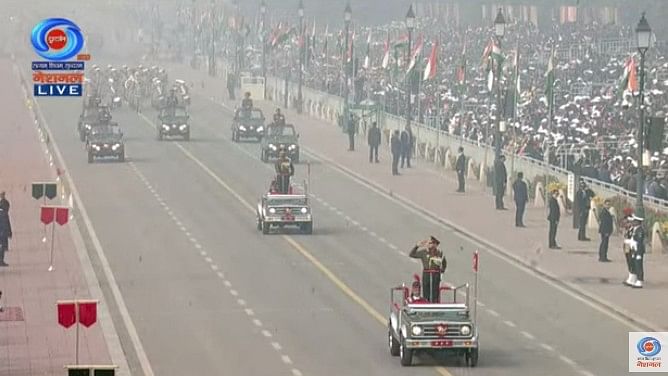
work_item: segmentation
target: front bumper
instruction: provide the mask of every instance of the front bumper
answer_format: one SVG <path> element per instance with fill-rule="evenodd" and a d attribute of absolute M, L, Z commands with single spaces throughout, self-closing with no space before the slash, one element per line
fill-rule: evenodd
<path fill-rule="evenodd" d="M 176 126 L 171 126 L 167 127 L 161 126 L 160 129 L 161 134 L 168 136 L 180 136 L 188 134 L 190 129 L 189 126 L 184 127 Z"/>
<path fill-rule="evenodd" d="M 278 158 L 279 149 L 278 148 L 275 150 L 271 148 L 266 148 L 265 151 L 265 155 L 269 158 Z M 287 148 L 286 153 L 289 158 L 294 159 L 299 156 L 299 148 L 298 148 L 290 150 L 288 149 Z"/>
<path fill-rule="evenodd" d="M 264 131 L 257 131 L 257 129 L 251 128 L 242 129 L 240 128 L 236 128 L 236 134 L 240 137 L 246 137 L 250 138 L 251 137 L 256 138 L 260 138 L 264 135 Z"/>
<path fill-rule="evenodd" d="M 123 154 L 124 153 L 124 149 L 122 148 L 118 148 L 114 150 L 110 147 L 108 148 L 104 148 L 104 147 L 99 150 L 94 149 L 90 149 L 90 153 L 95 157 L 117 157 Z"/>
<path fill-rule="evenodd" d="M 312 217 L 309 215 L 294 215 L 293 219 L 281 217 L 265 217 L 263 222 L 273 225 L 299 225 L 312 223 Z"/>
<path fill-rule="evenodd" d="M 405 339 L 405 347 L 411 349 L 436 349 L 440 350 L 473 349 L 478 347 L 478 343 L 477 338 L 464 339 L 449 339 L 445 338 L 433 339 L 419 339 L 413 338 L 409 339 Z"/>

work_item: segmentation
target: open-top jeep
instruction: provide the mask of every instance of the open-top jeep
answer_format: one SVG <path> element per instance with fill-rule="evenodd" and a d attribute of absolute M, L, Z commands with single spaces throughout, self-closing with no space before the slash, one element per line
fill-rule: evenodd
<path fill-rule="evenodd" d="M 112 125 L 110 124 L 93 128 L 86 142 L 86 146 L 88 157 L 88 163 L 93 163 L 96 158 L 101 158 L 112 157 L 121 162 L 125 162 L 125 153 L 123 137 L 123 133 L 117 125 Z"/>
<path fill-rule="evenodd" d="M 431 303 L 424 301 L 417 303 L 409 299 L 409 289 L 404 285 L 392 288 L 390 294 L 390 313 L 388 325 L 388 343 L 391 356 L 399 356 L 402 367 L 412 365 L 414 353 L 423 352 L 448 352 L 463 356 L 469 366 L 473 367 L 477 365 L 479 352 L 478 337 L 478 329 L 475 318 L 471 313 L 469 283 L 457 287 L 441 286 L 439 293 L 446 292 L 453 292 L 453 300 L 449 303 Z M 457 293 L 465 290 L 466 296 L 461 302 L 457 300 Z"/>
<path fill-rule="evenodd" d="M 273 158 L 278 158 L 280 149 L 284 149 L 287 155 L 294 164 L 299 163 L 300 155 L 299 140 L 299 136 L 293 124 L 287 124 L 281 125 L 272 124 L 268 125 L 264 136 L 261 142 L 261 153 L 260 157 L 263 162 L 266 162 Z"/>
<path fill-rule="evenodd" d="M 189 115 L 185 107 L 179 106 L 174 107 L 170 106 L 160 110 L 158 117 L 157 132 L 157 139 L 162 141 L 164 137 L 171 136 L 175 136 L 182 137 L 184 141 L 189 141 L 190 135 Z"/>
<path fill-rule="evenodd" d="M 262 138 L 265 130 L 265 118 L 262 111 L 257 108 L 252 108 L 248 109 L 238 108 L 235 112 L 232 125 L 232 140 L 237 142 L 242 138 L 255 138 L 260 142 Z"/>
<path fill-rule="evenodd" d="M 276 193 L 275 186 L 273 182 L 269 192 L 264 194 L 257 206 L 257 229 L 268 235 L 272 226 L 282 229 L 286 226 L 297 226 L 304 234 L 311 234 L 313 229 L 313 221 L 312 214 L 305 186 L 292 185 L 286 194 Z"/>

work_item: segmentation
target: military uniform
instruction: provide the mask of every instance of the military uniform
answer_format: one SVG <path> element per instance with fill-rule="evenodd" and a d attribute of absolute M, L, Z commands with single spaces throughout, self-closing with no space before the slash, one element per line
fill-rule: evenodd
<path fill-rule="evenodd" d="M 440 300 L 440 288 L 441 274 L 446 270 L 447 262 L 441 251 L 435 247 L 431 250 L 416 244 L 409 253 L 409 257 L 422 260 L 423 270 L 422 280 L 423 284 L 423 296 L 432 303 L 438 303 Z M 440 242 L 439 242 L 433 237 L 431 242 L 435 241 L 437 247 Z"/>
<path fill-rule="evenodd" d="M 282 194 L 287 194 L 289 190 L 290 184 L 290 177 L 294 175 L 294 167 L 289 157 L 285 156 L 284 151 L 276 162 L 275 166 L 275 170 L 277 175 L 276 180 L 278 192 Z"/>
<path fill-rule="evenodd" d="M 630 268 L 630 274 L 628 279 L 623 283 L 634 288 L 642 288 L 644 283 L 644 264 L 643 266 L 645 250 L 645 233 L 642 224 L 643 219 L 639 217 L 633 216 L 631 219 L 636 223 L 628 230 L 627 235 L 629 238 L 624 241 L 629 247 L 630 262 L 629 260 L 629 256 L 627 256 L 627 262 Z"/>

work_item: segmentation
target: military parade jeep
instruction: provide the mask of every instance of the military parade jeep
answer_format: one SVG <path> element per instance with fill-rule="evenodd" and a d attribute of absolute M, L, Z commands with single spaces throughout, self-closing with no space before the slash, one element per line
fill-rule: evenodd
<path fill-rule="evenodd" d="M 265 130 L 265 118 L 261 110 L 256 108 L 244 109 L 239 108 L 235 112 L 232 125 L 232 140 L 238 143 L 241 138 L 255 138 L 259 141 L 261 141 Z"/>
<path fill-rule="evenodd" d="M 423 303 L 411 304 L 408 299 L 410 290 L 405 285 L 399 286 L 391 289 L 390 315 L 388 322 L 388 342 L 390 355 L 400 357 L 401 366 L 408 366 L 412 365 L 414 353 L 423 352 L 448 352 L 463 356 L 469 366 L 473 367 L 477 365 L 479 352 L 478 339 L 478 330 L 475 319 L 471 317 L 469 301 L 469 283 L 456 287 L 440 287 L 440 292 L 450 291 L 455 295 L 452 303 L 442 304 Z M 466 301 L 462 303 L 457 303 L 457 292 L 462 289 L 466 290 Z"/>
<path fill-rule="evenodd" d="M 305 189 L 292 185 L 289 194 L 277 194 L 270 192 L 263 195 L 257 206 L 257 229 L 267 235 L 272 227 L 277 227 L 282 230 L 285 226 L 297 226 L 304 234 L 312 234 L 313 228 L 313 221 L 311 209 Z"/>
<path fill-rule="evenodd" d="M 115 157 L 119 162 L 125 162 L 125 152 L 123 138 L 123 134 L 117 125 L 105 125 L 93 128 L 87 140 L 86 145 L 88 156 L 88 163 L 93 163 L 96 157 L 97 158 Z"/>
<path fill-rule="evenodd" d="M 158 116 L 157 131 L 157 139 L 162 141 L 164 137 L 170 137 L 175 136 L 182 137 L 184 141 L 189 141 L 190 137 L 189 115 L 185 107 L 169 107 L 161 110 Z"/>
<path fill-rule="evenodd" d="M 261 141 L 261 153 L 260 157 L 263 162 L 266 162 L 273 158 L 277 158 L 280 149 L 284 149 L 286 151 L 286 155 L 291 159 L 293 163 L 299 163 L 300 155 L 300 150 L 298 141 L 299 135 L 296 131 L 294 125 L 290 124 L 280 125 L 272 125 L 274 124 L 268 126 L 264 136 Z"/>
<path fill-rule="evenodd" d="M 86 106 L 80 115 L 77 125 L 77 131 L 79 135 L 80 141 L 85 142 L 93 127 L 103 124 L 108 124 L 112 117 L 111 112 L 107 106 L 92 107 Z"/>

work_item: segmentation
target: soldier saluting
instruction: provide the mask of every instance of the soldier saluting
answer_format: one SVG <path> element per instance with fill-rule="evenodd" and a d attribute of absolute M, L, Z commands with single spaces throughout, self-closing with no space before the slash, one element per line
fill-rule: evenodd
<path fill-rule="evenodd" d="M 447 262 L 443 254 L 438 248 L 440 241 L 433 236 L 430 236 L 430 239 L 421 241 L 415 245 L 409 253 L 409 257 L 414 258 L 421 259 L 423 266 L 423 274 L 422 278 L 423 288 L 423 297 L 433 303 L 438 303 L 440 300 L 439 292 L 440 288 L 441 274 L 446 270 Z"/>
<path fill-rule="evenodd" d="M 287 194 L 289 190 L 290 184 L 290 177 L 294 175 L 294 167 L 289 157 L 287 157 L 285 150 L 281 149 L 279 152 L 279 156 L 276 162 L 275 167 L 276 175 L 277 173 L 276 181 L 278 188 L 278 192 L 281 194 Z"/>

